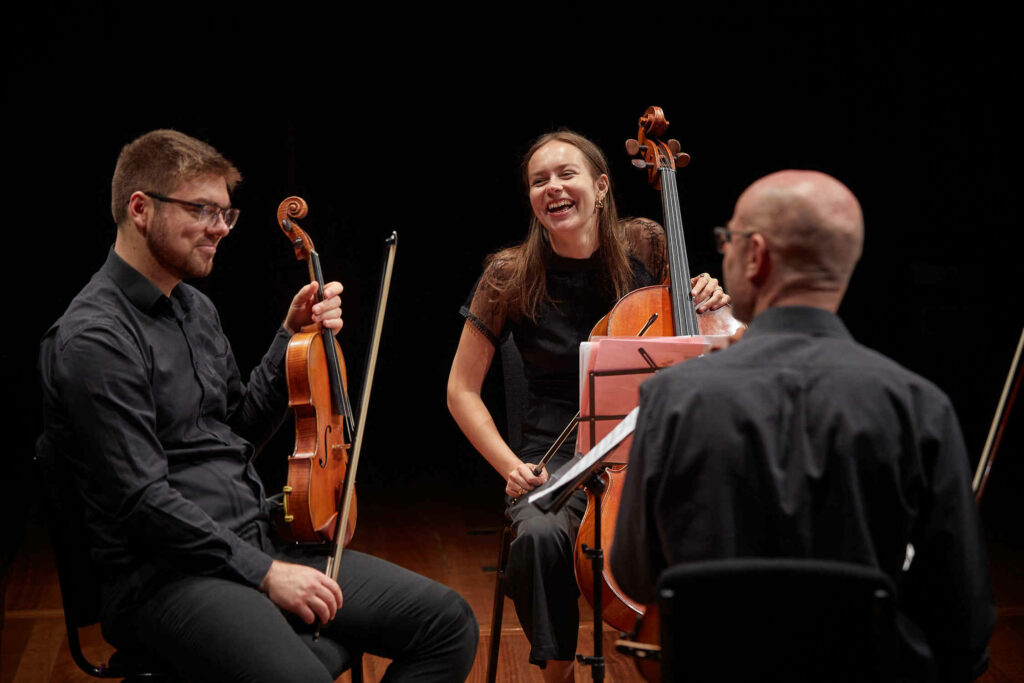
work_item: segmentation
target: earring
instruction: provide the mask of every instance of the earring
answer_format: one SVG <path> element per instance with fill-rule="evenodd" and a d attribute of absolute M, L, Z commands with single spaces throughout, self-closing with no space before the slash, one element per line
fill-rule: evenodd
<path fill-rule="evenodd" d="M 604 195 L 600 195 L 595 203 L 595 207 L 596 209 L 600 209 L 605 207 L 605 200 Z"/>

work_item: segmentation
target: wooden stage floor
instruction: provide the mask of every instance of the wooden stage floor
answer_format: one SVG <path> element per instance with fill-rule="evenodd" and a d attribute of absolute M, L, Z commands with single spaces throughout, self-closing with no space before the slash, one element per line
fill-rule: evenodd
<path fill-rule="evenodd" d="M 485 680 L 486 656 L 492 635 L 490 628 L 494 573 L 502 515 L 499 501 L 476 491 L 421 487 L 400 491 L 365 491 L 360 494 L 359 526 L 351 547 L 379 556 L 451 586 L 468 599 L 480 624 L 480 643 L 470 681 L 481 682 Z M 32 683 L 94 680 L 78 670 L 68 651 L 55 572 L 44 530 L 31 525 L 18 557 L 7 575 L 5 610 L 0 636 L 0 683 Z M 981 682 L 1024 681 L 1024 552 L 997 544 L 989 545 L 999 616 L 990 648 L 992 663 Z M 518 624 L 512 604 L 506 598 L 498 681 L 542 681 L 538 668 L 527 665 L 528 642 Z M 619 634 L 606 627 L 603 632 L 608 681 L 641 681 L 628 658 L 615 652 L 612 644 Z M 91 661 L 103 660 L 112 650 L 93 627 L 83 632 L 83 648 Z M 583 599 L 578 652 L 592 654 L 591 610 Z M 368 655 L 363 661 L 367 682 L 379 681 L 388 661 Z M 590 679 L 590 670 L 577 664 L 576 680 L 581 683 Z"/>

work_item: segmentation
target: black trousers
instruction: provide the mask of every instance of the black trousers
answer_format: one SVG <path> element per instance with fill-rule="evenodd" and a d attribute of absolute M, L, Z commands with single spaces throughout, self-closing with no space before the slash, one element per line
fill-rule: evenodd
<path fill-rule="evenodd" d="M 515 537 L 510 546 L 506 574 L 506 591 L 515 604 L 517 616 L 531 645 L 530 662 L 537 664 L 550 660 L 573 660 L 576 650 L 579 622 L 578 598 L 579 592 L 574 573 L 574 545 L 580 522 L 586 509 L 586 494 L 579 490 L 558 513 L 545 514 L 521 498 L 506 511 L 512 521 Z"/>
<path fill-rule="evenodd" d="M 312 642 L 313 627 L 282 611 L 257 589 L 224 579 L 185 575 L 164 584 L 147 598 L 130 619 L 135 641 L 189 681 L 331 681 L 342 666 L 364 651 L 392 659 L 383 681 L 464 681 L 473 665 L 478 637 L 478 623 L 463 597 L 445 586 L 383 560 L 354 551 L 344 551 L 338 575 L 344 601 L 334 620 L 322 628 L 320 640 Z M 323 570 L 327 558 L 276 546 L 261 532 L 263 549 L 281 560 L 306 564 Z"/>

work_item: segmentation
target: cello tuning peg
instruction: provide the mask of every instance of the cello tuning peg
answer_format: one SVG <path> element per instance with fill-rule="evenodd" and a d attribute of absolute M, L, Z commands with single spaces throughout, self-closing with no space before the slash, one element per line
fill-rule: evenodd
<path fill-rule="evenodd" d="M 634 156 L 641 153 L 646 153 L 648 148 L 647 145 L 640 144 L 638 140 L 632 139 L 628 139 L 625 144 L 628 155 Z"/>
<path fill-rule="evenodd" d="M 669 148 L 673 155 L 674 160 L 677 167 L 684 167 L 690 163 L 690 155 L 684 152 L 681 152 L 681 145 L 677 139 L 669 139 L 667 142 Z"/>
<path fill-rule="evenodd" d="M 286 218 L 281 221 L 282 228 L 286 231 L 291 233 L 292 227 L 291 222 Z"/>
<path fill-rule="evenodd" d="M 638 169 L 644 169 L 648 166 L 647 162 L 641 159 L 635 159 L 631 161 L 632 165 Z"/>
<path fill-rule="evenodd" d="M 303 240 L 300 238 L 296 238 L 293 242 L 293 247 L 297 249 L 301 249 L 303 246 Z"/>

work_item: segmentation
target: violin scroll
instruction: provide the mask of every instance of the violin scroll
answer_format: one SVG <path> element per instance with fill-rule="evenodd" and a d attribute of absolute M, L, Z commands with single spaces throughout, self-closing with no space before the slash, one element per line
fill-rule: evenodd
<path fill-rule="evenodd" d="M 315 249 L 311 239 L 294 220 L 304 218 L 308 213 L 308 206 L 303 198 L 296 196 L 291 196 L 282 201 L 279 205 L 277 211 L 277 219 L 280 226 L 291 243 L 295 251 L 297 260 L 306 260 Z"/>

